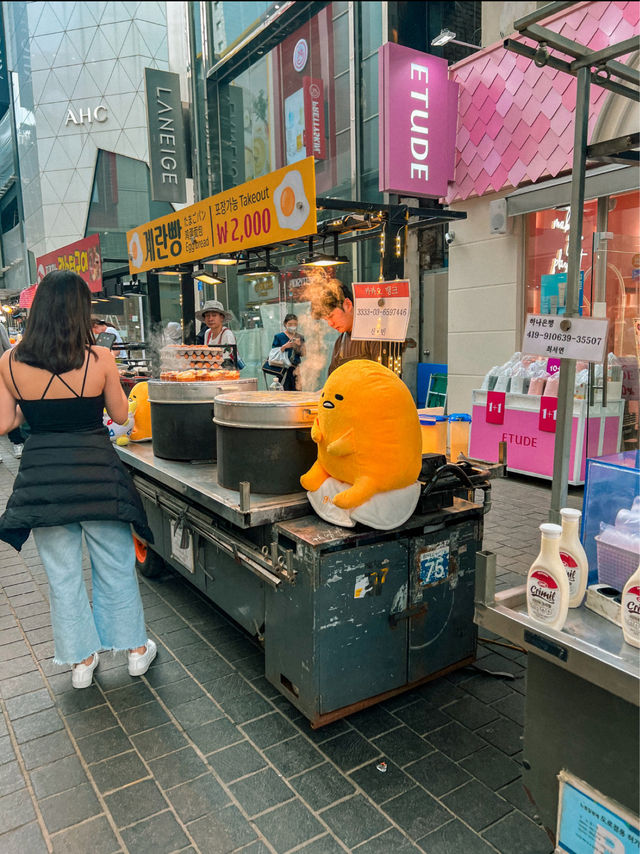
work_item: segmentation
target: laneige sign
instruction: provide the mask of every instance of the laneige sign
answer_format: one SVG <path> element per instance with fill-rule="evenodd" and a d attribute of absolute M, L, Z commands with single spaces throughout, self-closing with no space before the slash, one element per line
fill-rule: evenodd
<path fill-rule="evenodd" d="M 147 114 L 152 196 L 153 200 L 180 203 L 186 202 L 186 160 L 185 141 L 179 74 L 150 68 L 145 68 L 145 85 Z"/>
<path fill-rule="evenodd" d="M 379 50 L 380 123 L 379 150 L 380 158 L 379 189 L 384 192 L 392 192 L 407 196 L 441 197 L 446 195 L 449 181 L 454 177 L 458 85 L 448 80 L 447 60 L 393 43 L 385 43 Z"/>

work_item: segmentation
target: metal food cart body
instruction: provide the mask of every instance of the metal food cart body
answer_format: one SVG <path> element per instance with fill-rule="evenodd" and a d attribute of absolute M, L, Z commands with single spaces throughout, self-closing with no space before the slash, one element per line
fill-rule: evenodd
<path fill-rule="evenodd" d="M 311 514 L 305 493 L 280 496 L 251 495 L 251 499 L 217 485 L 215 465 L 171 462 L 154 457 L 150 443 L 117 448 L 122 461 L 129 467 L 144 504 L 155 540 L 152 550 L 264 645 L 266 678 L 317 727 L 469 662 L 475 658 L 476 630 L 473 620 L 476 551 L 481 548 L 483 506 L 457 497 L 450 506 L 424 514 L 415 514 L 403 525 L 391 531 L 336 527 Z"/>
<path fill-rule="evenodd" d="M 545 826 L 554 832 L 557 824 L 559 786 L 558 775 L 565 770 L 637 815 L 640 799 L 640 652 L 624 642 L 621 628 L 585 607 L 571 608 L 562 632 L 551 629 L 531 619 L 527 613 L 525 585 L 495 594 L 495 555 L 480 552 L 478 563 L 478 584 L 475 618 L 478 624 L 524 648 L 528 654 L 524 730 L 523 782 L 530 792 Z"/>

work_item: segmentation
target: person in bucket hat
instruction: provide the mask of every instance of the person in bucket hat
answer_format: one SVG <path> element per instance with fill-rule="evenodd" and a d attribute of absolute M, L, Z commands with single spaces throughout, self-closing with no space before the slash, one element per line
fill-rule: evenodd
<path fill-rule="evenodd" d="M 222 303 L 218 300 L 207 300 L 201 309 L 195 313 L 196 318 L 204 323 L 207 328 L 204 338 L 204 345 L 208 346 L 236 344 L 236 339 L 232 331 L 225 325 L 228 315 Z"/>

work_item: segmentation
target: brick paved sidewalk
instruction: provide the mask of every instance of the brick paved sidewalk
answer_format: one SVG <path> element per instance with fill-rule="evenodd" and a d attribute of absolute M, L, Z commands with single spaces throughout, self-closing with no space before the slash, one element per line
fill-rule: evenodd
<path fill-rule="evenodd" d="M 262 651 L 183 580 L 171 574 L 157 581 L 140 580 L 148 629 L 158 644 L 158 658 L 144 678 L 129 678 L 124 655 L 103 654 L 92 688 L 72 691 L 69 668 L 54 665 L 46 577 L 31 538 L 20 554 L 0 544 L 0 646 L 0 851 L 4 854 L 37 854 L 48 851 L 81 854 L 198 852 L 214 854 L 278 852 L 388 854 L 422 851 L 432 854 L 549 854 L 552 847 L 520 785 L 525 655 L 509 646 L 482 642 L 477 653 L 483 667 L 513 674 L 513 681 L 466 669 L 317 731 L 265 680 Z M 539 482 L 495 481 L 494 508 L 487 519 L 485 547 L 498 551 L 499 587 L 520 583 L 538 547 L 537 523 L 546 520 L 550 487 Z M 0 439 L 0 499 L 5 505 L 17 467 L 6 438 Z M 386 774 L 375 768 L 384 758 Z M 578 491 L 570 503 L 581 506 Z"/>

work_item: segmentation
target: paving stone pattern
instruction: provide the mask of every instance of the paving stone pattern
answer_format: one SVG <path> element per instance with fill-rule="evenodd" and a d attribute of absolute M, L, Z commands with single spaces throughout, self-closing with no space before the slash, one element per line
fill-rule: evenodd
<path fill-rule="evenodd" d="M 149 633 L 158 642 L 158 657 L 144 678 L 129 678 L 124 655 L 103 654 L 92 688 L 71 690 L 69 667 L 54 665 L 46 576 L 31 538 L 20 554 L 0 543 L 0 850 L 5 854 L 52 852 L 83 854 L 198 852 L 212 854 L 277 852 L 387 854 L 421 851 L 431 854 L 550 854 L 552 847 L 520 782 L 526 655 L 485 632 L 477 652 L 480 666 L 514 675 L 513 680 L 467 668 L 316 731 L 264 677 L 261 652 L 251 640 L 177 575 L 169 574 L 157 581 L 140 580 Z M 485 547 L 498 551 L 498 587 L 520 583 L 538 547 L 537 524 L 546 519 L 550 495 L 547 484 L 509 479 L 494 482 L 493 508 L 486 521 Z M 0 499 L 4 507 L 18 466 L 6 439 L 0 439 Z M 376 768 L 382 760 L 387 764 L 386 774 Z M 580 507 L 578 489 L 570 500 Z"/>

